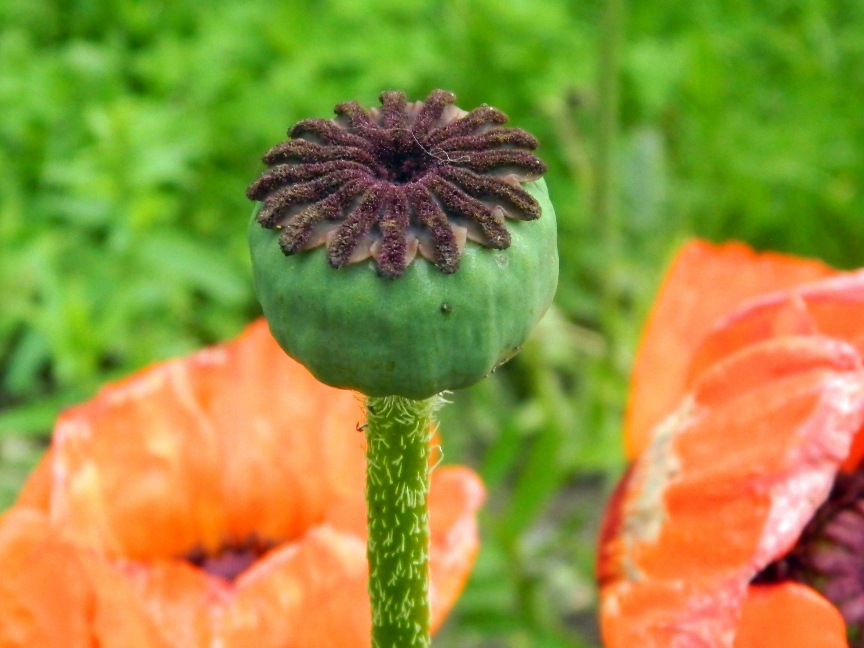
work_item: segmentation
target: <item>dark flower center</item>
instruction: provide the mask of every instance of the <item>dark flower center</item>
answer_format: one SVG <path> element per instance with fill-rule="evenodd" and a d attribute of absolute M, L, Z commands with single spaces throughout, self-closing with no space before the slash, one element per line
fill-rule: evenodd
<path fill-rule="evenodd" d="M 182 558 L 206 573 L 223 579 L 230 583 L 234 582 L 240 575 L 255 564 L 260 558 L 274 547 L 275 543 L 265 542 L 257 538 L 253 537 L 243 542 L 225 544 L 214 552 L 208 552 L 198 548 L 191 551 Z"/>
<path fill-rule="evenodd" d="M 279 244 L 286 256 L 326 244 L 329 263 L 337 268 L 373 257 L 381 275 L 398 278 L 419 252 L 445 273 L 455 272 L 467 238 L 491 248 L 504 249 L 511 244 L 505 219 L 532 220 L 540 217 L 540 205 L 520 184 L 539 178 L 547 168 L 533 153 L 538 141 L 524 130 L 504 128 L 507 116 L 485 104 L 467 113 L 454 106 L 454 94 L 436 89 L 422 102 L 408 102 L 403 92 L 382 92 L 382 107 L 366 110 L 354 101 L 337 105 L 333 120 L 311 119 L 300 121 L 288 131 L 291 139 L 272 148 L 262 159 L 270 168 L 248 188 L 247 197 L 263 203 L 256 220 L 265 228 L 280 230 Z"/>
<path fill-rule="evenodd" d="M 382 147 L 380 154 L 382 165 L 387 171 L 386 178 L 397 184 L 405 184 L 415 182 L 421 179 L 432 166 L 435 159 L 432 154 L 424 150 L 421 144 L 411 137 L 410 130 L 394 131 L 393 138 L 387 147 Z"/>
<path fill-rule="evenodd" d="M 755 582 L 774 582 L 793 580 L 809 585 L 821 593 L 838 608 L 847 624 L 851 648 L 864 648 L 864 466 L 860 466 L 854 473 L 838 475 L 828 500 L 819 508 L 790 553 L 766 567 L 756 578 Z"/>

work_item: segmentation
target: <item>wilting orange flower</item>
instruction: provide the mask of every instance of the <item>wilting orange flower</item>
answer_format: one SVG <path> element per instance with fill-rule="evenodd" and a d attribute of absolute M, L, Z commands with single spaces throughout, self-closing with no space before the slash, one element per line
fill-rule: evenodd
<path fill-rule="evenodd" d="M 635 365 L 626 428 L 626 446 L 633 463 L 612 498 L 603 524 L 598 570 L 603 638 L 607 648 L 835 648 L 847 646 L 847 628 L 854 642 L 864 626 L 864 395 L 864 271 L 839 273 L 818 262 L 776 254 L 757 254 L 739 243 L 717 246 L 695 241 L 681 250 L 666 278 L 650 318 Z"/>
<path fill-rule="evenodd" d="M 159 365 L 101 391 L 94 400 L 65 412 L 58 421 L 51 449 L 26 485 L 17 504 L 0 519 L 0 646 L 38 648 L 339 648 L 369 645 L 370 617 L 366 581 L 363 435 L 353 431 L 362 411 L 353 394 L 324 386 L 279 350 L 262 321 L 253 325 L 236 341 L 204 350 L 184 359 Z M 479 479 L 465 467 L 440 467 L 433 472 L 430 498 L 431 550 L 431 595 L 433 626 L 439 625 L 464 583 L 478 546 L 474 515 L 484 495 Z"/>

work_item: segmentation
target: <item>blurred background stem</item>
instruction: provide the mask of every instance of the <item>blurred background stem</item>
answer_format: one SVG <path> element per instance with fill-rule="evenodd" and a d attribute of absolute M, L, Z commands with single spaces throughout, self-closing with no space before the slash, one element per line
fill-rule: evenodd
<path fill-rule="evenodd" d="M 604 326 L 608 333 L 610 323 L 615 321 L 617 315 L 616 298 L 620 235 L 617 209 L 616 158 L 620 97 L 620 76 L 624 13 L 624 0 L 604 0 L 600 22 L 597 91 L 597 125 L 594 182 L 594 210 L 601 243 L 607 266 L 602 285 L 602 311 Z M 610 356 L 614 355 L 614 344 L 608 346 Z"/>

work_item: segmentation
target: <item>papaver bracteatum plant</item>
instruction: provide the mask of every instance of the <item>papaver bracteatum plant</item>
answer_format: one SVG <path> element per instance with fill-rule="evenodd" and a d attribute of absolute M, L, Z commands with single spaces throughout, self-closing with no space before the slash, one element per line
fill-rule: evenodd
<path fill-rule="evenodd" d="M 268 168 L 249 188 L 246 195 L 257 203 L 247 230 L 256 292 L 272 332 L 284 350 L 328 385 L 356 389 L 366 395 L 368 543 L 374 648 L 424 648 L 429 645 L 428 546 L 427 511 L 429 431 L 441 401 L 440 392 L 473 385 L 516 354 L 553 299 L 558 273 L 555 215 L 542 176 L 547 166 L 533 153 L 539 142 L 522 129 L 504 127 L 507 115 L 485 104 L 466 112 L 455 105 L 455 94 L 436 89 L 423 101 L 411 101 L 399 90 L 380 93 L 381 107 L 366 109 L 354 100 L 336 105 L 334 119 L 303 119 L 288 130 L 289 139 L 274 146 L 262 158 Z"/>
<path fill-rule="evenodd" d="M 146 370 L 104 389 L 92 400 L 63 412 L 57 423 L 50 449 L 27 483 L 16 505 L 0 519 L 0 646 L 14 648 L 337 648 L 370 646 L 370 612 L 367 585 L 363 435 L 345 435 L 363 416 L 355 394 L 323 385 L 280 350 L 261 320 L 235 340 Z M 433 626 L 439 625 L 461 589 L 478 546 L 474 514 L 483 497 L 483 486 L 469 469 L 439 466 L 431 475 L 430 516 L 431 609 Z"/>
<path fill-rule="evenodd" d="M 626 428 L 626 446 L 632 464 L 612 497 L 603 526 L 598 566 L 602 632 L 606 648 L 834 648 L 864 645 L 864 428 L 864 271 L 838 272 L 819 262 L 775 254 L 757 254 L 740 244 L 714 245 L 696 241 L 685 246 L 669 270 L 647 325 L 635 365 Z"/>

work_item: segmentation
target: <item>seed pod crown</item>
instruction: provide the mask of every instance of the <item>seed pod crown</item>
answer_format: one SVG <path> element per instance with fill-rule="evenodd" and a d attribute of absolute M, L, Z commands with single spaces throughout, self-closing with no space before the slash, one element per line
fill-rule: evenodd
<path fill-rule="evenodd" d="M 262 227 L 280 230 L 279 245 L 286 256 L 324 245 L 331 265 L 336 268 L 373 258 L 381 276 L 399 278 L 418 254 L 435 264 L 446 275 L 456 271 L 468 239 L 494 249 L 506 249 L 512 242 L 506 219 L 533 220 L 541 216 L 540 204 L 520 183 L 537 180 L 547 168 L 533 153 L 538 141 L 522 129 L 502 127 L 508 118 L 500 111 L 485 104 L 467 113 L 454 105 L 454 94 L 436 89 L 424 101 L 408 102 L 403 92 L 390 91 L 380 94 L 381 107 L 366 110 L 355 101 L 337 104 L 334 119 L 308 119 L 298 122 L 287 132 L 292 139 L 274 146 L 262 159 L 270 168 L 248 188 L 247 197 L 263 203 L 256 220 Z"/>

